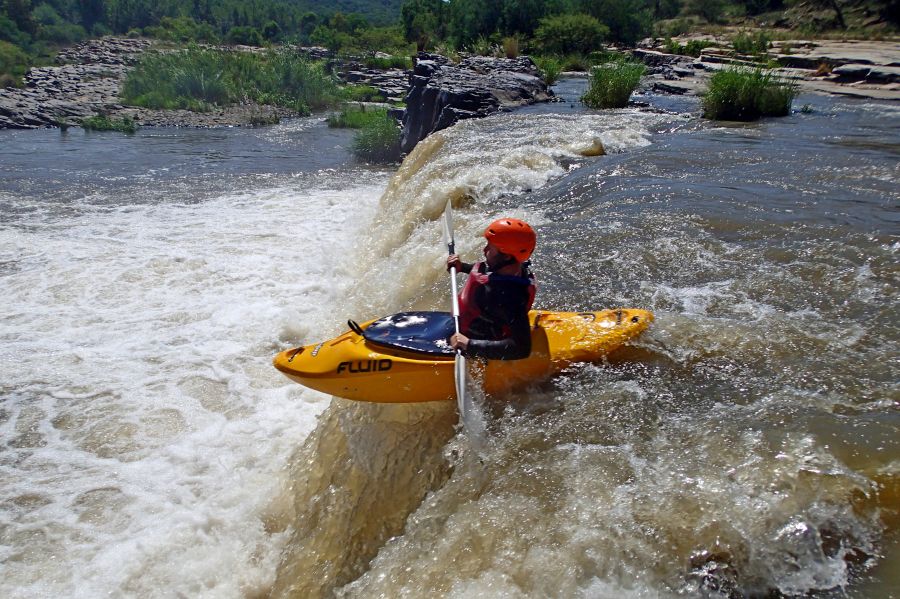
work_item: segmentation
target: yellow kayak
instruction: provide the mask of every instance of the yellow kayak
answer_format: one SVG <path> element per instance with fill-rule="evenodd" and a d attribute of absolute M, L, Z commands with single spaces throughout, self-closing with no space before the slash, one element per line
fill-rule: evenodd
<path fill-rule="evenodd" d="M 334 339 L 283 351 L 274 357 L 274 366 L 292 380 L 315 390 L 353 400 L 384 403 L 399 403 L 455 400 L 454 369 L 454 353 L 446 342 L 453 331 L 452 315 L 442 312 L 406 312 L 359 324 L 349 321 L 351 329 Z M 597 361 L 644 331 L 654 319 L 651 312 L 638 309 L 615 309 L 595 312 L 559 312 L 532 310 L 529 314 L 533 347 L 530 356 L 520 360 L 486 360 L 484 368 L 483 383 L 486 394 L 497 395 L 546 379 L 574 363 Z"/>

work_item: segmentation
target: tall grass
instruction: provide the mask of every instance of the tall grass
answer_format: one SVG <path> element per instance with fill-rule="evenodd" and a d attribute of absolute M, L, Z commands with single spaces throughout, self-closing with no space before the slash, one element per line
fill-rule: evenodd
<path fill-rule="evenodd" d="M 631 95 L 638 84 L 646 68 L 643 64 L 621 60 L 597 66 L 591 70 L 588 89 L 581 99 L 584 104 L 591 108 L 621 108 L 626 106 Z"/>
<path fill-rule="evenodd" d="M 356 135 L 352 144 L 352 151 L 357 157 L 371 162 L 388 163 L 399 160 L 400 154 L 400 132 L 396 120 L 385 113 L 379 118 L 374 119 L 365 125 Z"/>
<path fill-rule="evenodd" d="M 344 128 L 363 129 L 370 125 L 375 121 L 384 120 L 388 115 L 388 111 L 383 108 L 346 107 L 340 113 L 329 116 L 327 120 L 329 127 L 336 128 Z"/>
<path fill-rule="evenodd" d="M 301 114 L 307 114 L 312 110 L 334 105 L 340 98 L 339 88 L 333 78 L 325 72 L 322 66 L 288 50 L 255 53 L 228 51 L 191 46 L 185 51 L 147 54 L 126 78 L 121 95 L 123 103 L 157 109 L 185 109 L 197 111 L 208 111 L 213 107 L 247 101 L 289 107 Z"/>
<path fill-rule="evenodd" d="M 552 56 L 535 56 L 533 59 L 540 72 L 542 77 L 547 85 L 552 85 L 556 83 L 562 70 L 562 65 L 559 59 Z"/>
<path fill-rule="evenodd" d="M 103 131 L 116 131 L 124 133 L 133 134 L 137 131 L 138 127 L 134 120 L 129 117 L 122 117 L 119 119 L 112 119 L 104 115 L 96 115 L 98 116 L 87 117 L 81 120 L 80 124 L 84 130 Z"/>
<path fill-rule="evenodd" d="M 791 105 L 798 92 L 796 85 L 778 78 L 770 72 L 759 69 L 728 68 L 717 72 L 710 80 L 709 88 L 702 101 L 704 117 L 717 120 L 751 121 L 764 116 L 785 116 L 790 114 Z"/>

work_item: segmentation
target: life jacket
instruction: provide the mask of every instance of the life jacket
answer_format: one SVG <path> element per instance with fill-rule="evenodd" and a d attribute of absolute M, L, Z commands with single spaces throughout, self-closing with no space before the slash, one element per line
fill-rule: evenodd
<path fill-rule="evenodd" d="M 477 305 L 476 298 L 479 289 L 491 282 L 496 282 L 500 281 L 518 283 L 528 287 L 527 310 L 531 309 L 535 298 L 536 286 L 534 275 L 526 270 L 526 276 L 506 275 L 486 272 L 486 263 L 482 261 L 474 264 L 469 274 L 458 299 L 460 316 L 459 321 L 460 332 L 467 334 L 472 323 L 481 316 L 481 308 Z M 509 335 L 508 327 L 503 327 L 503 336 Z"/>

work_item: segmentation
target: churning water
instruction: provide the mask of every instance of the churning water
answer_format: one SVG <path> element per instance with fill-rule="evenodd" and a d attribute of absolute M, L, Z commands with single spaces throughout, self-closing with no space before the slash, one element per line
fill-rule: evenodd
<path fill-rule="evenodd" d="M 689 118 L 690 101 L 651 99 L 652 104 L 681 111 L 627 109 L 594 114 L 562 103 L 460 124 L 422 142 L 395 175 L 354 165 L 344 150 L 347 138 L 310 119 L 262 130 L 143 132 L 132 138 L 51 132 L 1 133 L 0 270 L 4 299 L 0 375 L 0 592 L 3 596 L 450 597 L 899 596 L 900 437 L 898 284 L 900 112 L 895 106 L 808 97 L 811 111 L 751 125 L 715 126 Z M 483 399 L 489 440 L 476 451 L 457 430 L 454 404 L 370 405 L 329 398 L 286 381 L 269 364 L 277 349 L 337 334 L 346 318 L 365 319 L 408 308 L 443 309 L 448 301 L 438 218 L 448 198 L 454 202 L 459 251 L 474 259 L 484 223 L 503 213 L 526 218 L 538 228 L 538 307 L 571 310 L 632 306 L 653 309 L 658 317 L 651 331 L 603 364 L 583 366 L 513 397 Z"/>

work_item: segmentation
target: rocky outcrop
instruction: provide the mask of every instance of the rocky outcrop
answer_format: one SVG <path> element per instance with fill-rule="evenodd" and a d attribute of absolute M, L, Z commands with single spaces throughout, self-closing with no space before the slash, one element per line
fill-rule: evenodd
<path fill-rule="evenodd" d="M 419 53 L 410 81 L 410 90 L 406 97 L 407 107 L 402 118 L 401 150 L 408 153 L 420 141 L 432 133 L 450 126 L 463 119 L 487 116 L 500 110 L 551 99 L 554 95 L 540 76 L 531 58 L 506 59 L 483 57 L 469 57 L 455 65 L 443 56 Z"/>
<path fill-rule="evenodd" d="M 79 119 L 101 113 L 112 113 L 122 108 L 118 101 L 119 86 L 128 68 L 149 45 L 149 41 L 136 39 L 105 38 L 98 40 L 90 40 L 60 53 L 55 60 L 60 66 L 37 67 L 30 69 L 24 80 L 24 88 L 0 89 L 0 128 L 34 128 L 55 126 L 68 119 Z"/>
<path fill-rule="evenodd" d="M 707 87 L 709 76 L 719 70 L 733 65 L 753 68 L 766 67 L 768 58 L 776 61 L 783 67 L 773 71 L 776 75 L 794 82 L 804 91 L 888 100 L 900 100 L 900 43 L 872 41 L 788 40 L 773 42 L 764 61 L 757 57 L 740 55 L 731 50 L 728 39 L 712 39 L 717 45 L 702 50 L 698 58 L 669 54 L 662 51 L 664 40 L 646 40 L 645 47 L 634 50 L 632 54 L 650 67 L 642 85 L 661 93 L 701 95 Z M 690 39 L 675 39 L 685 44 Z"/>

